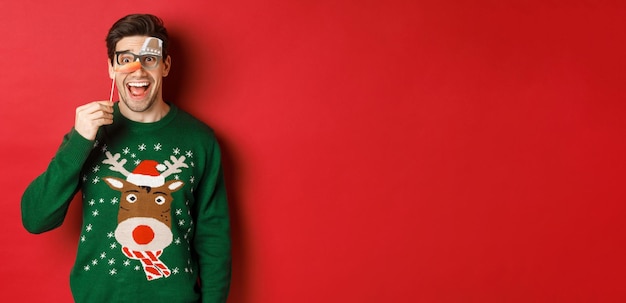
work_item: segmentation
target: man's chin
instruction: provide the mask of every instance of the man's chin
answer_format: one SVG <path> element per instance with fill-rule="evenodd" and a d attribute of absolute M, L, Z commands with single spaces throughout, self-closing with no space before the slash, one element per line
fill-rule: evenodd
<path fill-rule="evenodd" d="M 126 98 L 122 99 L 122 101 L 125 105 L 125 107 L 134 112 L 143 112 L 147 111 L 150 107 L 152 103 L 150 102 L 148 98 L 144 98 L 139 100 L 135 100 L 134 98 Z"/>

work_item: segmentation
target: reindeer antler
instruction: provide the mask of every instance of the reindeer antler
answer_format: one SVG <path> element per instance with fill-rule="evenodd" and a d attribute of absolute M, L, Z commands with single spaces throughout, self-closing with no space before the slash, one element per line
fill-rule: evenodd
<path fill-rule="evenodd" d="M 103 160 L 102 163 L 111 165 L 109 168 L 110 170 L 119 172 L 125 176 L 127 176 L 131 173 L 125 169 L 123 165 L 128 161 L 125 159 L 121 159 L 119 162 L 118 159 L 122 156 L 118 153 L 117 152 L 114 156 L 108 151 L 107 150 L 105 154 L 107 158 L 107 159 Z"/>
<path fill-rule="evenodd" d="M 181 172 L 180 167 L 188 168 L 188 165 L 184 163 L 185 159 L 186 159 L 184 155 L 177 159 L 175 156 L 171 156 L 172 163 L 171 163 L 167 160 L 163 161 L 167 168 L 168 169 L 161 173 L 161 176 L 165 178 L 172 174 Z"/>

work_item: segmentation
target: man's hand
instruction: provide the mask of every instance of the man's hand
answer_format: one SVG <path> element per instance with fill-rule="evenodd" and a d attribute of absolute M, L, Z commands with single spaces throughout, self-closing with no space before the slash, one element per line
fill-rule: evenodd
<path fill-rule="evenodd" d="M 100 126 L 105 125 L 109 125 L 113 123 L 113 103 L 108 101 L 96 101 L 78 107 L 76 108 L 75 129 L 79 134 L 89 140 L 94 140 Z"/>

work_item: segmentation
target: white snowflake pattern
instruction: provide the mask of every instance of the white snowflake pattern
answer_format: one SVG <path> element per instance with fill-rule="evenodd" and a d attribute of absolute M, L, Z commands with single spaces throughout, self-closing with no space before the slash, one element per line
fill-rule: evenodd
<path fill-rule="evenodd" d="M 88 179 L 87 175 L 83 175 L 82 180 L 84 182 L 86 182 Z"/>
<path fill-rule="evenodd" d="M 158 143 L 154 145 L 154 150 L 156 151 L 160 151 L 162 149 L 162 145 L 159 143 Z"/>
<path fill-rule="evenodd" d="M 178 274 L 179 273 L 179 269 L 180 268 L 176 267 L 172 270 L 172 274 Z"/>
<path fill-rule="evenodd" d="M 184 219 L 180 219 L 178 224 L 179 226 L 183 226 L 185 224 L 185 220 Z"/>
<path fill-rule="evenodd" d="M 124 154 L 126 155 L 130 153 L 130 149 L 127 147 L 126 147 L 122 150 L 123 154 Z"/>
<path fill-rule="evenodd" d="M 100 198 L 99 200 L 99 204 L 100 202 L 101 204 L 105 202 L 104 198 Z"/>
<path fill-rule="evenodd" d="M 101 260 L 102 259 L 105 259 L 106 257 L 106 252 L 102 252 L 100 255 Z"/>
<path fill-rule="evenodd" d="M 186 153 L 185 153 L 187 157 L 192 158 L 193 156 L 193 152 L 191 151 L 186 151 Z"/>
<path fill-rule="evenodd" d="M 109 273 L 111 275 L 116 275 L 117 274 L 117 270 L 114 268 L 110 270 Z"/>
<path fill-rule="evenodd" d="M 108 264 L 110 265 L 114 265 L 116 261 L 114 258 L 112 258 L 108 260 Z"/>
<path fill-rule="evenodd" d="M 98 165 L 97 165 L 93 167 L 92 172 L 96 173 L 100 170 L 100 166 Z"/>
<path fill-rule="evenodd" d="M 134 163 L 136 166 L 140 164 L 141 162 L 141 160 L 140 159 L 136 159 L 134 162 Z"/>
<path fill-rule="evenodd" d="M 131 158 L 136 158 L 136 154 L 134 153 L 132 153 L 131 156 Z"/>
<path fill-rule="evenodd" d="M 191 167 L 195 167 L 195 162 L 191 161 L 193 162 L 190 162 Z"/>
<path fill-rule="evenodd" d="M 191 181 L 189 182 L 193 184 L 195 181 L 195 177 L 193 176 L 191 176 L 189 181 Z"/>
<path fill-rule="evenodd" d="M 95 205 L 95 201 L 96 200 L 92 199 L 87 203 L 91 206 Z"/>
<path fill-rule="evenodd" d="M 145 151 L 147 148 L 145 144 L 142 144 L 138 146 L 138 150 L 141 151 Z"/>
<path fill-rule="evenodd" d="M 128 259 L 126 259 L 123 263 L 124 266 L 129 266 L 130 264 L 130 260 Z"/>
<path fill-rule="evenodd" d="M 110 245 L 110 248 L 113 249 L 117 248 L 117 243 L 116 242 L 112 242 Z"/>
<path fill-rule="evenodd" d="M 96 184 L 100 182 L 100 180 L 98 176 L 96 176 L 92 181 L 93 184 Z"/>
<path fill-rule="evenodd" d="M 178 148 L 174 148 L 173 150 L 173 154 L 176 155 L 180 154 L 180 149 Z"/>
<path fill-rule="evenodd" d="M 181 243 L 180 237 L 179 237 L 175 239 L 174 242 L 176 245 L 182 244 Z"/>
<path fill-rule="evenodd" d="M 86 227 L 86 231 L 89 232 L 93 229 L 93 228 L 92 224 L 88 224 Z"/>
<path fill-rule="evenodd" d="M 93 211 L 92 212 L 92 216 L 95 217 L 99 215 L 99 211 L 97 209 Z"/>
<path fill-rule="evenodd" d="M 85 242 L 86 240 L 86 236 L 84 235 L 82 235 L 80 239 L 81 242 Z"/>
<path fill-rule="evenodd" d="M 93 146 L 94 148 L 98 146 L 99 146 L 99 141 L 97 140 L 95 140 Z"/>
<path fill-rule="evenodd" d="M 139 271 L 141 269 L 140 266 L 136 265 L 134 268 L 135 271 Z"/>
<path fill-rule="evenodd" d="M 177 214 L 175 215 L 181 215 L 182 213 L 182 209 L 176 209 L 175 213 Z"/>
<path fill-rule="evenodd" d="M 109 232 L 108 234 L 107 232 L 107 237 L 109 238 L 113 238 L 114 237 L 114 233 L 113 232 Z"/>
<path fill-rule="evenodd" d="M 102 148 L 101 149 L 101 150 L 103 153 L 107 151 L 108 147 L 105 143 Z"/>
<path fill-rule="evenodd" d="M 93 259 L 91 262 L 92 265 L 94 266 L 98 264 L 98 260 L 97 259 Z"/>
<path fill-rule="evenodd" d="M 85 267 L 84 265 L 84 269 L 85 271 L 89 271 L 90 270 L 90 266 L 88 265 L 86 265 Z"/>
<path fill-rule="evenodd" d="M 119 202 L 118 197 L 115 197 L 111 199 L 111 204 L 117 204 Z"/>

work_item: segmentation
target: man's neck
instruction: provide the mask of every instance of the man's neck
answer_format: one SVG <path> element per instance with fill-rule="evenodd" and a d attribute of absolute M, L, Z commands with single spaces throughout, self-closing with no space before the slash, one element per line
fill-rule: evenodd
<path fill-rule="evenodd" d="M 141 112 L 135 112 L 129 109 L 123 102 L 119 102 L 119 108 L 122 115 L 128 119 L 132 121 L 144 123 L 149 123 L 156 122 L 160 120 L 167 115 L 170 109 L 170 106 L 162 100 L 154 103 L 150 108 L 145 111 Z"/>

